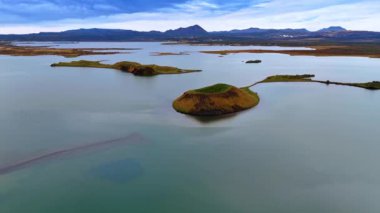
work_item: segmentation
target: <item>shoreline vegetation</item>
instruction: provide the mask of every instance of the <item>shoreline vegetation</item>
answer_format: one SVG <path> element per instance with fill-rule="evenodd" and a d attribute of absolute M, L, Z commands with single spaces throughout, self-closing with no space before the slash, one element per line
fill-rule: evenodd
<path fill-rule="evenodd" d="M 323 57 L 332 56 L 346 56 L 363 57 L 376 58 L 380 58 L 380 45 L 374 45 L 370 46 L 366 45 L 330 45 L 324 46 L 320 46 L 305 46 L 303 47 L 313 48 L 309 50 L 266 50 L 262 49 L 234 50 L 229 50 L 207 51 L 200 51 L 201 53 L 210 54 L 226 55 L 230 54 L 247 53 L 271 53 L 286 54 L 292 56 L 325 56 Z"/>
<path fill-rule="evenodd" d="M 180 69 L 175 67 L 165 66 L 161 66 L 153 64 L 149 65 L 144 65 L 139 63 L 133 62 L 124 61 L 113 64 L 104 64 L 99 61 L 95 61 L 79 60 L 81 61 L 62 62 L 51 64 L 51 67 L 75 67 L 98 68 L 102 68 L 118 70 L 123 72 L 127 72 L 133 74 L 137 76 L 152 76 L 162 74 L 182 74 L 195 72 L 199 72 L 202 70 L 196 70 Z"/>
<path fill-rule="evenodd" d="M 380 82 L 376 81 L 364 83 L 344 83 L 342 82 L 314 80 L 315 75 L 311 74 L 306 74 L 302 75 L 280 75 L 270 76 L 263 80 L 250 85 L 246 87 L 238 88 L 231 85 L 221 83 L 198 89 L 188 91 L 173 101 L 173 108 L 178 112 L 195 116 L 217 116 L 239 112 L 252 108 L 258 105 L 260 101 L 259 95 L 251 90 L 250 88 L 260 84 L 267 83 L 290 82 L 321 83 L 327 85 L 334 85 L 349 86 L 372 90 L 380 90 Z"/>
<path fill-rule="evenodd" d="M 62 56 L 68 58 L 72 58 L 81 56 L 86 55 L 101 55 L 122 54 L 126 54 L 131 52 L 126 52 L 124 51 L 133 50 L 137 50 L 140 48 L 58 48 L 46 46 L 20 46 L 14 45 L 10 43 L 0 43 L 0 55 L 21 56 L 34 56 L 51 55 L 55 55 Z"/>

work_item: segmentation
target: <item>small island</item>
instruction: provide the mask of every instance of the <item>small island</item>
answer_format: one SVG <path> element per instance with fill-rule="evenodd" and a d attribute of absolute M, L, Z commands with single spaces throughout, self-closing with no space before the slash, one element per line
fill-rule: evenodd
<path fill-rule="evenodd" d="M 173 102 L 173 108 L 178 112 L 191 115 L 204 116 L 214 116 L 221 115 L 238 112 L 244 110 L 254 107 L 258 104 L 260 100 L 258 95 L 250 90 L 248 87 L 243 88 L 239 88 L 226 84 L 216 84 L 214 85 L 194 90 L 187 91 Z"/>
<path fill-rule="evenodd" d="M 98 68 L 115 69 L 123 72 L 127 72 L 133 74 L 137 76 L 152 76 L 162 74 L 180 74 L 196 72 L 200 72 L 202 70 L 196 70 L 180 69 L 175 67 L 165 66 L 161 66 L 153 64 L 151 65 L 145 65 L 135 62 L 130 62 L 126 61 L 118 62 L 114 64 L 104 64 L 99 61 L 95 61 L 79 60 L 81 61 L 63 62 L 55 63 L 50 66 L 55 67 L 79 67 Z"/>
<path fill-rule="evenodd" d="M 262 63 L 262 61 L 260 60 L 249 60 L 244 63 L 249 64 L 255 64 Z"/>

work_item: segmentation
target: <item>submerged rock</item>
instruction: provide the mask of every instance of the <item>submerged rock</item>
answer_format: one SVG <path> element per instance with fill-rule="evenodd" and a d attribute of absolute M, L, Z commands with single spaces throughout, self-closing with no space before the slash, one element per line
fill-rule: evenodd
<path fill-rule="evenodd" d="M 263 61 L 259 60 L 249 60 L 245 62 L 247 64 L 256 63 L 260 63 Z"/>

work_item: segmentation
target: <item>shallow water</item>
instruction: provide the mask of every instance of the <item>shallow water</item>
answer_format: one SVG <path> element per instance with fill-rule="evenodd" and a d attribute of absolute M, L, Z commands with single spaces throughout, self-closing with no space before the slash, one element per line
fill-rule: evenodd
<path fill-rule="evenodd" d="M 176 66 L 187 69 L 202 69 L 204 72 L 178 75 L 167 75 L 145 78 L 106 69 L 72 68 L 50 68 L 50 63 L 74 60 L 57 56 L 20 57 L 0 56 L 0 167 L 47 153 L 91 143 L 110 140 L 138 133 L 144 137 L 144 142 L 120 144 L 99 149 L 88 150 L 38 163 L 32 166 L 0 176 L 0 213 L 39 212 L 75 213 L 80 212 L 292 212 L 343 212 L 380 212 L 380 171 L 377 165 L 380 150 L 378 124 L 380 117 L 380 92 L 349 87 L 299 83 L 282 83 L 259 85 L 253 89 L 260 94 L 261 103 L 254 109 L 215 120 L 202 120 L 176 113 L 171 107 L 171 101 L 187 90 L 221 82 L 243 87 L 273 74 L 316 74 L 316 79 L 349 82 L 380 80 L 380 60 L 355 57 L 327 57 L 293 56 L 274 54 L 235 54 L 222 57 L 197 53 L 201 50 L 235 49 L 252 48 L 248 47 L 161 45 L 157 43 L 58 43 L 62 47 L 113 47 L 142 48 L 129 54 L 85 56 L 74 59 L 103 60 L 109 63 L 126 60 L 144 63 Z M 151 52 L 170 52 L 190 51 L 190 55 L 178 56 L 151 56 Z M 241 61 L 259 59 L 264 62 L 260 64 L 246 64 Z"/>

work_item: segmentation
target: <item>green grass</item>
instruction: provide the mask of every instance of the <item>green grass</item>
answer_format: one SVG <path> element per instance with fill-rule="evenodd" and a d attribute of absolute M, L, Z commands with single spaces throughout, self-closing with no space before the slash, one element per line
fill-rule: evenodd
<path fill-rule="evenodd" d="M 372 81 L 374 82 L 360 83 L 352 83 L 352 87 L 353 86 L 359 87 L 371 90 L 379 90 L 380 88 L 380 82 L 378 81 Z"/>
<path fill-rule="evenodd" d="M 277 75 L 268 77 L 264 80 L 260 82 L 262 83 L 273 82 L 292 82 L 307 81 L 311 81 L 311 79 L 315 77 L 315 75 L 309 74 L 306 74 L 302 75 Z"/>
<path fill-rule="evenodd" d="M 198 93 L 211 94 L 222 93 L 227 92 L 230 88 L 231 90 L 231 85 L 219 83 L 220 84 L 217 84 L 194 90 L 188 91 L 191 93 L 195 93 L 200 94 Z"/>
<path fill-rule="evenodd" d="M 101 68 L 111 68 L 114 66 L 112 65 L 106 64 L 102 64 L 102 63 L 98 61 L 94 61 L 80 60 L 81 61 L 63 62 L 55 63 L 50 66 L 55 67 L 84 67 Z"/>
<path fill-rule="evenodd" d="M 239 88 L 242 90 L 246 92 L 251 95 L 257 96 L 257 93 L 256 93 L 249 89 L 251 88 L 247 87 L 242 87 L 244 88 Z"/>

